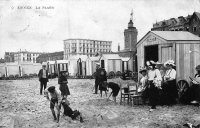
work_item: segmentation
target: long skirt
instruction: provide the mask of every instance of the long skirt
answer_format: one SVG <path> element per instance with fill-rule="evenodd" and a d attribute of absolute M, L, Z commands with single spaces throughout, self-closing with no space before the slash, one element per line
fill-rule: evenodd
<path fill-rule="evenodd" d="M 60 84 L 60 88 L 59 88 L 61 92 L 61 95 L 63 96 L 66 95 L 64 96 L 70 95 L 70 92 L 67 84 Z"/>
<path fill-rule="evenodd" d="M 190 101 L 195 101 L 193 100 L 198 101 L 200 101 L 200 85 L 196 84 L 192 84 L 192 85 L 189 89 L 189 95 L 190 93 L 189 97 Z"/>
<path fill-rule="evenodd" d="M 178 96 L 178 92 L 176 86 L 176 80 L 170 80 L 172 81 L 167 81 L 163 83 L 162 87 L 163 91 L 163 98 L 164 104 L 169 105 L 175 104 L 176 103 L 176 99 Z"/>
<path fill-rule="evenodd" d="M 149 101 L 152 109 L 155 109 L 157 104 L 158 104 L 159 92 L 158 88 L 154 85 L 153 81 L 148 81 L 149 87 L 151 88 L 148 89 Z"/>

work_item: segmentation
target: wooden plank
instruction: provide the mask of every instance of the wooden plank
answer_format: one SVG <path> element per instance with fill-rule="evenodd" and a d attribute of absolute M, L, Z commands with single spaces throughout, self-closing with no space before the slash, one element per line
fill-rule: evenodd
<path fill-rule="evenodd" d="M 179 57 L 179 46 L 180 48 L 179 44 L 175 44 L 176 46 L 176 52 L 175 50 L 176 54 L 175 52 L 176 58 L 175 62 L 176 66 L 176 70 L 177 76 L 176 74 L 177 80 L 176 78 L 177 82 L 180 78 L 180 67 L 179 63 L 180 65 L 179 59 L 180 55 Z"/>
<path fill-rule="evenodd" d="M 176 52 L 179 53 L 179 57 L 176 59 L 179 59 L 179 64 L 176 66 L 179 66 L 179 71 L 177 71 L 179 74 L 179 80 L 182 79 L 184 79 L 184 44 L 179 44 L 179 51 Z"/>
<path fill-rule="evenodd" d="M 191 69 L 190 62 L 190 52 L 189 54 L 190 48 L 190 44 L 184 44 L 184 63 L 183 61 L 184 65 L 184 70 L 183 68 L 184 72 L 184 79 L 189 80 L 190 72 L 190 67 Z"/>
<path fill-rule="evenodd" d="M 196 53 L 192 52 L 190 54 L 190 67 L 191 65 L 190 70 L 190 76 L 193 77 L 194 75 L 194 70 L 195 64 L 194 66 L 195 61 L 194 63 L 195 59 L 195 54 Z M 194 51 L 194 45 L 196 44 L 190 44 L 190 51 Z"/>

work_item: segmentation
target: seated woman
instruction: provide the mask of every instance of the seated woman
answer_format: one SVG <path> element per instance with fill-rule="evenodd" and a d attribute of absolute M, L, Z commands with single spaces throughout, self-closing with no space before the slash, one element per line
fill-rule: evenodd
<path fill-rule="evenodd" d="M 148 96 L 147 95 L 147 87 L 146 89 L 147 83 L 147 69 L 145 68 L 141 68 L 139 72 L 142 76 L 139 78 L 138 89 L 138 94 L 141 94 L 143 99 L 143 102 L 145 102 Z"/>
<path fill-rule="evenodd" d="M 175 69 L 172 68 L 175 66 L 175 65 L 173 60 L 168 60 L 165 64 L 167 68 L 167 70 L 164 76 L 164 81 L 162 86 L 163 92 L 163 97 L 164 99 L 162 100 L 166 102 L 163 104 L 170 105 L 174 104 L 176 103 L 176 99 L 178 95 L 177 89 L 176 86 L 176 73 Z"/>
<path fill-rule="evenodd" d="M 199 65 L 195 68 L 197 72 L 197 74 L 195 74 L 195 80 L 192 81 L 192 86 L 189 88 L 190 92 L 190 100 L 192 104 L 198 104 L 200 101 L 200 65 Z"/>

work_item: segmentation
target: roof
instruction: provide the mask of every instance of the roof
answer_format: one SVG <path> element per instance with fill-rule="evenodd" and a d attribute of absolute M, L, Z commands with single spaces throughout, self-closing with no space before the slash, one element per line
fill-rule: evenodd
<path fill-rule="evenodd" d="M 121 59 L 121 57 L 117 54 L 102 54 L 102 58 L 111 59 Z"/>
<path fill-rule="evenodd" d="M 150 31 L 160 37 L 166 40 L 170 41 L 174 40 L 172 41 L 184 41 L 182 40 L 189 41 L 187 40 L 194 41 L 200 41 L 200 37 L 197 36 L 189 32 L 185 31 Z"/>
<path fill-rule="evenodd" d="M 49 64 L 55 64 L 55 61 L 48 61 Z"/>
<path fill-rule="evenodd" d="M 41 55 L 37 57 L 39 58 L 43 58 L 53 56 L 63 56 L 64 54 L 64 52 L 62 51 L 58 52 L 56 52 L 50 53 L 41 54 Z"/>
<path fill-rule="evenodd" d="M 100 57 L 101 56 L 96 56 L 98 57 L 90 57 L 88 58 L 92 61 L 99 61 Z"/>
<path fill-rule="evenodd" d="M 200 41 L 200 37 L 197 36 L 189 32 L 185 31 L 150 31 L 138 41 L 136 45 L 137 45 L 150 33 L 152 33 L 167 41 Z"/>
<path fill-rule="evenodd" d="M 57 65 L 58 64 L 63 63 L 68 63 L 68 60 L 56 60 Z"/>
<path fill-rule="evenodd" d="M 192 15 L 189 15 L 185 17 L 181 16 L 180 16 L 176 18 L 172 18 L 165 20 L 164 20 L 157 22 L 156 20 L 156 23 L 153 23 L 153 28 L 151 29 L 154 29 L 162 27 L 168 27 L 181 26 L 188 22 L 190 19 Z M 194 13 L 198 15 L 198 12 L 194 12 L 193 15 Z M 179 19 L 183 19 L 183 21 L 181 20 Z"/>
<path fill-rule="evenodd" d="M 71 56 L 70 56 L 68 60 L 78 60 L 79 58 L 83 61 L 86 61 L 88 57 L 87 55 L 73 55 Z"/>
<path fill-rule="evenodd" d="M 198 12 L 194 12 L 197 16 L 200 20 L 200 13 Z"/>

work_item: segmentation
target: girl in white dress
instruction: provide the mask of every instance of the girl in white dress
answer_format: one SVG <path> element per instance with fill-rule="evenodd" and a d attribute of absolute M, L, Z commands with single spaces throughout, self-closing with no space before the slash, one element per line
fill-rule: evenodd
<path fill-rule="evenodd" d="M 147 65 L 149 69 L 148 72 L 148 88 L 149 86 L 148 92 L 149 96 L 149 100 L 151 107 L 150 112 L 154 110 L 155 108 L 156 110 L 156 106 L 158 102 L 159 92 L 159 88 L 161 88 L 161 82 L 162 80 L 161 75 L 159 70 L 155 68 L 156 64 L 154 61 L 150 61 L 146 63 L 148 64 Z"/>

